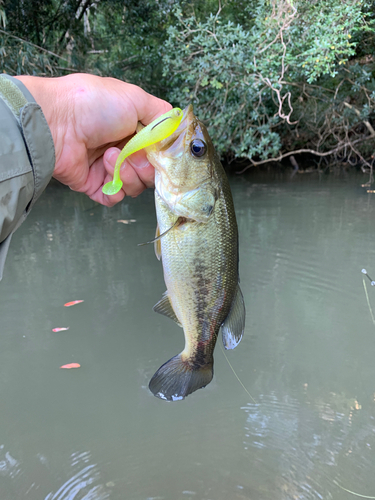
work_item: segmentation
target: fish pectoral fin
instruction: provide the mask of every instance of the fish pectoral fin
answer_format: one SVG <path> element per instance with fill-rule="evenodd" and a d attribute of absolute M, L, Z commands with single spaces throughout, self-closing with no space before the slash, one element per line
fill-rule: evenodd
<path fill-rule="evenodd" d="M 221 326 L 222 330 L 222 338 L 225 349 L 234 349 L 240 342 L 243 336 L 245 323 L 245 308 L 243 296 L 238 284 L 236 293 L 229 313 L 227 317 Z"/>
<path fill-rule="evenodd" d="M 158 226 L 157 227 L 157 232 L 158 236 L 157 236 L 152 240 L 142 243 L 138 244 L 138 246 L 145 246 L 145 245 L 158 242 L 164 236 L 170 231 L 176 227 L 181 223 L 180 217 L 178 217 L 174 224 L 164 232 L 165 233 L 160 234 L 160 230 Z"/>
<path fill-rule="evenodd" d="M 164 292 L 162 299 L 153 307 L 153 310 L 158 313 L 168 317 L 175 321 L 181 328 L 182 326 L 175 313 L 169 298 L 168 292 Z"/>
<path fill-rule="evenodd" d="M 157 226 L 155 236 L 154 246 L 155 254 L 158 260 L 162 259 L 161 258 L 161 241 L 159 237 L 160 237 L 160 231 L 159 224 L 157 224 Z"/>

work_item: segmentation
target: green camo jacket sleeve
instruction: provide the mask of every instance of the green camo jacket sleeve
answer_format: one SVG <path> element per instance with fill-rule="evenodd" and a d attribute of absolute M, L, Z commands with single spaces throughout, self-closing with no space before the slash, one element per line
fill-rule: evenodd
<path fill-rule="evenodd" d="M 0 82 L 0 279 L 2 278 L 3 268 L 11 237 L 14 232 L 26 218 L 32 207 L 51 179 L 55 163 L 55 154 L 53 140 L 47 123 L 40 107 L 35 101 L 30 93 L 20 81 L 7 75 L 0 75 Z"/>

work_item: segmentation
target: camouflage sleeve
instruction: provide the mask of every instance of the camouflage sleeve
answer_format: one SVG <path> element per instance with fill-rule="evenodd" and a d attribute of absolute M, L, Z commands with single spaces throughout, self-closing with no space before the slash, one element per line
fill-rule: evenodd
<path fill-rule="evenodd" d="M 47 185 L 52 175 L 55 163 L 55 154 L 53 140 L 47 123 L 40 107 L 35 101 L 30 93 L 20 81 L 7 75 L 0 75 L 0 82 L 0 279 L 2 278 L 3 268 L 11 237 L 14 232 L 26 218 L 35 202 Z"/>

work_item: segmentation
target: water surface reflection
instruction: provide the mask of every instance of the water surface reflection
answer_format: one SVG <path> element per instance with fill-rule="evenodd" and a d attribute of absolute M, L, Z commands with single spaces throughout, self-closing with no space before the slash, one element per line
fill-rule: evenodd
<path fill-rule="evenodd" d="M 342 499 L 354 497 L 338 486 L 375 497 L 374 455 L 375 437 L 375 330 L 364 291 L 362 267 L 375 277 L 375 199 L 360 188 L 363 178 L 356 175 L 344 178 L 234 178 L 232 184 L 240 232 L 240 276 L 247 309 L 247 327 L 241 346 L 226 355 L 256 403 L 252 401 L 234 376 L 220 348 L 215 352 L 215 376 L 213 382 L 181 403 L 167 404 L 150 395 L 146 385 L 157 368 L 183 347 L 182 331 L 169 320 L 151 311 L 164 291 L 161 267 L 151 247 L 137 247 L 137 243 L 151 239 L 156 225 L 151 191 L 112 209 L 97 206 L 82 196 L 52 185 L 37 205 L 26 223 L 15 235 L 0 290 L 1 335 L 0 340 L 0 500 L 46 500 L 201 499 L 207 500 Z M 75 361 L 81 364 L 80 370 L 61 371 L 58 366 Z M 366 282 L 370 306 L 375 310 L 375 289 Z M 82 298 L 85 303 L 66 309 L 63 303 Z M 51 329 L 63 326 L 70 329 L 54 334 Z M 136 221 L 126 225 L 117 220 Z"/>

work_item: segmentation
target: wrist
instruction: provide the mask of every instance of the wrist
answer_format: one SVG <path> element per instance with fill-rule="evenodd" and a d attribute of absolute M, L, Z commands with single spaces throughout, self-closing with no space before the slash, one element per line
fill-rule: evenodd
<path fill-rule="evenodd" d="M 60 87 L 61 78 L 50 78 L 38 77 L 26 75 L 14 77 L 22 82 L 32 95 L 36 102 L 41 108 L 51 132 L 55 149 L 55 156 L 56 160 L 55 165 L 58 164 L 61 155 L 65 130 L 66 117 L 64 117 L 64 101 L 69 98 L 61 92 Z"/>

